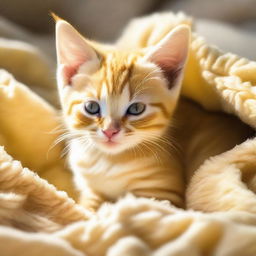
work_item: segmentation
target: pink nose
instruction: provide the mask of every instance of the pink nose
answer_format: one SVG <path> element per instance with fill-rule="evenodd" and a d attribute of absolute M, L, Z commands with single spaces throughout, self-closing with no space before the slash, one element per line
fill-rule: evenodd
<path fill-rule="evenodd" d="M 103 132 L 107 138 L 108 137 L 110 139 L 115 135 L 119 133 L 120 129 L 113 128 L 109 128 L 105 130 L 103 130 Z"/>

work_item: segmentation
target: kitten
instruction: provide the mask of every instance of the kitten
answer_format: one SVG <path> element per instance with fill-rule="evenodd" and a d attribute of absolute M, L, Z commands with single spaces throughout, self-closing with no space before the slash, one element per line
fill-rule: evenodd
<path fill-rule="evenodd" d="M 171 139 L 172 116 L 178 101 L 184 67 L 187 59 L 190 37 L 190 28 L 186 25 L 179 25 L 171 31 L 167 31 L 157 43 L 148 47 L 139 47 L 132 49 L 95 43 L 84 38 L 66 21 L 58 19 L 56 25 L 56 42 L 58 66 L 57 71 L 58 88 L 65 122 L 71 137 L 70 144 L 69 162 L 74 175 L 75 182 L 81 193 L 80 203 L 89 209 L 95 210 L 103 201 L 114 201 L 129 191 L 138 196 L 167 200 L 181 208 L 184 204 L 184 173 Z"/>
<path fill-rule="evenodd" d="M 58 68 L 57 78 L 64 119 L 69 131 L 67 135 L 70 140 L 69 162 L 74 174 L 75 182 L 81 193 L 80 202 L 89 209 L 96 210 L 103 201 L 113 201 L 128 192 L 140 196 L 168 200 L 178 207 L 184 207 L 185 182 L 189 182 L 195 170 L 209 157 L 223 152 L 242 142 L 252 134 L 252 130 L 235 118 L 221 113 L 209 113 L 191 102 L 183 99 L 179 101 L 178 108 L 175 110 L 179 98 L 182 75 L 188 52 L 190 35 L 189 20 L 181 14 L 174 16 L 166 13 L 153 15 L 137 19 L 130 24 L 122 36 L 114 46 L 101 44 L 87 40 L 80 35 L 70 24 L 63 20 L 57 20 L 56 29 Z M 188 24 L 173 28 L 174 21 L 178 18 L 178 23 Z"/>

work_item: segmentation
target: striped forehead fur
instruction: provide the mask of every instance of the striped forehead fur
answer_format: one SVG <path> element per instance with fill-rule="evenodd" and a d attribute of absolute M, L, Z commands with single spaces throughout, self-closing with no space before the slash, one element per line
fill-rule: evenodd
<path fill-rule="evenodd" d="M 102 54 L 101 63 L 101 67 L 98 73 L 98 78 L 100 78 L 99 88 L 97 88 L 99 94 L 102 87 L 102 85 L 105 84 L 107 88 L 107 93 L 110 95 L 120 95 L 123 91 L 126 85 L 128 85 L 131 96 L 136 93 L 136 89 L 137 85 L 136 81 L 134 81 L 134 69 L 138 62 L 139 58 L 142 58 L 142 53 L 138 52 L 135 53 L 119 51 L 115 50 L 116 51 L 108 51 L 104 54 Z M 99 47 L 99 45 L 96 46 Z M 133 81 L 130 80 L 133 79 Z"/>

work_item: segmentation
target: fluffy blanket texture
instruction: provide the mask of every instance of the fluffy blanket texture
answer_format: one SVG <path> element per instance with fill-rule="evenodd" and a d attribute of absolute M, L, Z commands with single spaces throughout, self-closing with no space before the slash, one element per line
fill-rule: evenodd
<path fill-rule="evenodd" d="M 53 145 L 60 134 L 58 113 L 56 109 L 54 76 L 51 72 L 51 67 L 35 48 L 22 42 L 0 39 L 0 64 L 2 68 L 0 72 L 0 144 L 4 146 L 0 148 L 0 254 L 4 256 L 17 255 L 91 256 L 150 255 L 161 256 L 180 255 L 216 255 L 249 256 L 256 255 L 256 182 L 256 139 L 251 139 L 232 149 L 205 162 L 197 171 L 188 189 L 188 205 L 203 212 L 178 209 L 166 203 L 143 198 L 138 198 L 128 195 L 114 204 L 103 205 L 98 212 L 92 215 L 73 201 L 76 195 L 71 182 L 71 175 L 60 155 L 64 148 L 64 144 Z M 207 44 L 198 34 L 193 34 L 189 59 L 183 85 L 183 95 L 199 103 L 208 110 L 219 110 L 235 114 L 246 123 L 256 128 L 256 95 L 254 86 L 256 82 L 256 63 L 229 53 L 225 53 Z M 211 201 L 206 201 L 204 197 L 196 198 L 193 191 L 199 191 L 206 186 L 212 196 Z M 219 198 L 220 191 L 225 191 L 225 197 Z M 206 171 L 212 174 L 208 176 L 202 175 Z M 200 185 L 196 182 L 201 178 Z M 212 213 L 202 213 L 207 210 Z"/>

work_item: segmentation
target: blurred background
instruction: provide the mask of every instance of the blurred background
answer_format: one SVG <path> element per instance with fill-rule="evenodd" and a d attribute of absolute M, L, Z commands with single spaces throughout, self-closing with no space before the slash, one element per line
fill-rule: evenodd
<path fill-rule="evenodd" d="M 154 12 L 166 11 L 170 10 L 175 12 L 182 11 L 196 18 L 196 28 L 199 33 L 206 37 L 209 42 L 220 46 L 223 50 L 230 51 L 249 58 L 256 58 L 256 0 L 148 0 L 43 0 L 0 0 L 0 36 L 3 37 L 19 39 L 36 44 L 49 55 L 54 56 L 53 37 L 54 23 L 49 15 L 51 10 L 71 23 L 88 38 L 110 42 L 116 39 L 121 32 L 126 23 L 133 17 L 144 15 Z"/>

